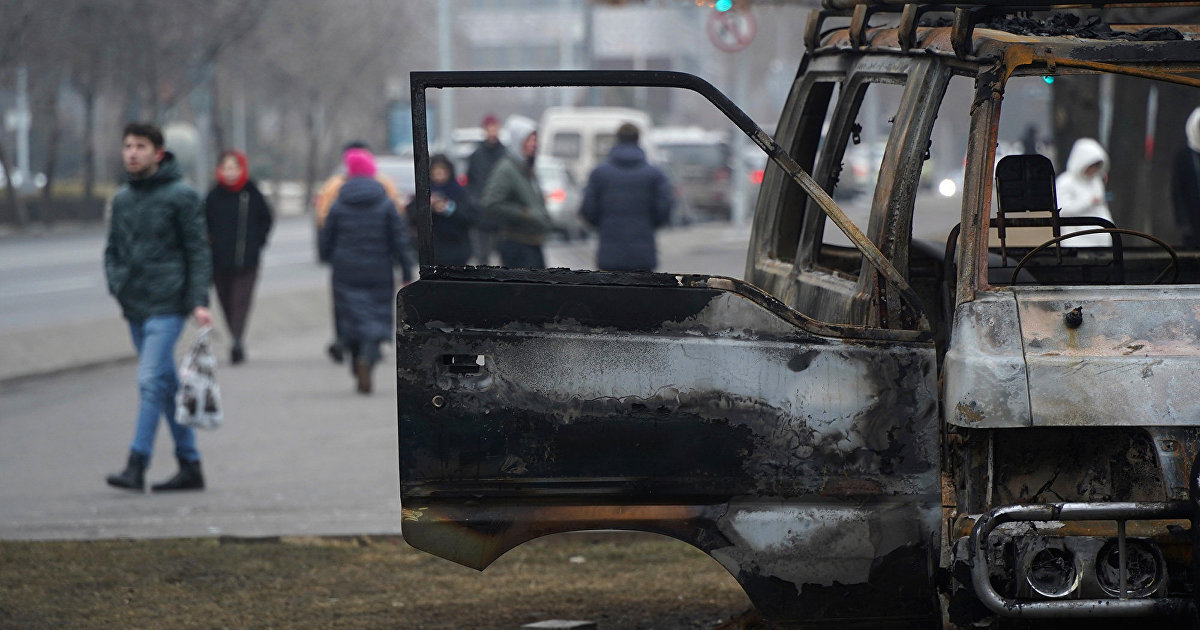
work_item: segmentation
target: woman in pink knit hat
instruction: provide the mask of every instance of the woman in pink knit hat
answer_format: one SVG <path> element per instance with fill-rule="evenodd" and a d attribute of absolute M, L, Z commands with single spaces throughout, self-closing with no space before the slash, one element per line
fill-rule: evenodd
<path fill-rule="evenodd" d="M 350 367 L 359 392 L 367 395 L 372 390 L 372 370 L 380 358 L 380 343 L 393 337 L 394 282 L 393 265 L 405 263 L 409 240 L 406 228 L 382 184 L 374 179 L 376 169 L 374 157 L 367 149 L 348 149 L 343 156 L 347 177 L 319 233 L 319 254 L 331 265 L 335 316 L 338 339 L 351 355 Z"/>

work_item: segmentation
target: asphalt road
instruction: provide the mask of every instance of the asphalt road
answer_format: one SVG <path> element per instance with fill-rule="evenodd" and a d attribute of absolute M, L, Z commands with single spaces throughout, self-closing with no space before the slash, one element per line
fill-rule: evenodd
<path fill-rule="evenodd" d="M 107 292 L 103 271 L 103 256 L 106 234 L 101 226 L 84 226 L 61 232 L 10 235 L 0 242 L 0 333 L 91 320 L 103 317 L 119 317 L 119 309 Z M 326 281 L 326 274 L 316 262 L 311 221 L 302 217 L 283 217 L 277 221 L 264 257 L 259 290 L 266 293 L 316 286 Z"/>

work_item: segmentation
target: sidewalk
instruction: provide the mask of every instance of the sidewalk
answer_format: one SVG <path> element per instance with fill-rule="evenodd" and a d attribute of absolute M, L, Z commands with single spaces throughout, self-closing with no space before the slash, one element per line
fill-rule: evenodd
<path fill-rule="evenodd" d="M 348 367 L 333 365 L 323 352 L 329 338 L 328 309 L 320 308 L 325 321 L 274 332 L 266 312 L 253 324 L 248 363 L 234 368 L 223 363 L 218 374 L 225 405 L 225 426 L 197 435 L 209 489 L 197 493 L 137 494 L 107 487 L 103 477 L 122 468 L 132 433 L 136 394 L 133 362 L 111 364 L 90 370 L 0 384 L 4 410 L 0 436 L 0 539 L 83 539 L 133 537 L 397 534 L 400 529 L 394 370 L 390 351 L 375 372 L 375 394 L 364 396 L 354 393 Z M 161 424 L 147 484 L 169 478 L 175 469 L 170 438 Z M 315 320 L 311 302 L 289 312 Z M 281 316 L 290 310 L 285 299 L 274 310 Z"/>

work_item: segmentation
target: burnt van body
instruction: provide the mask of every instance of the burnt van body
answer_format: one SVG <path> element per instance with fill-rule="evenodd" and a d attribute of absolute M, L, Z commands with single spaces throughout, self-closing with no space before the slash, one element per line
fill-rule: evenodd
<path fill-rule="evenodd" d="M 843 627 L 938 627 L 1036 619 L 1157 616 L 1179 626 L 1194 618 L 1192 465 L 1200 443 L 1200 252 L 1175 246 L 1170 228 L 1149 234 L 1118 219 L 1129 191 L 1113 191 L 1113 218 L 1064 216 L 1057 205 L 1054 161 L 1036 153 L 997 155 L 1007 91 L 1021 80 L 1112 75 L 1199 93 L 1200 44 L 1195 26 L 1102 23 L 1115 37 L 1098 39 L 1095 29 L 1033 35 L 999 3 L 925 5 L 831 0 L 808 18 L 807 50 L 772 139 L 711 86 L 692 76 L 665 72 L 413 73 L 414 112 L 428 88 L 605 84 L 676 86 L 703 94 L 770 156 L 755 212 L 744 277 L 584 271 L 433 267 L 427 203 L 415 210 L 421 227 L 422 279 L 400 291 L 397 304 L 397 354 L 401 489 L 406 541 L 418 548 L 479 570 L 522 542 L 550 534 L 596 528 L 659 532 L 703 549 L 734 576 L 766 619 Z M 832 201 L 847 151 L 866 124 L 886 124 L 886 150 L 861 226 Z M 949 216 L 925 206 L 920 181 L 938 151 L 961 163 L 961 198 Z M 892 94 L 883 122 L 863 120 L 863 101 L 874 91 Z M 957 116 L 965 135 L 961 148 L 938 147 L 938 126 Z M 1109 238 L 1107 246 L 1073 247 L 1071 229 Z M 418 172 L 426 172 L 429 155 L 418 148 Z M 413 122 L 420 145 L 425 120 Z"/>

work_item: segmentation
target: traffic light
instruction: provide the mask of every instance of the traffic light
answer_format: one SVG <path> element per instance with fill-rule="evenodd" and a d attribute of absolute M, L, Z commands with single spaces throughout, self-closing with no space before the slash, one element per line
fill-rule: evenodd
<path fill-rule="evenodd" d="M 728 11 L 733 8 L 733 0 L 716 0 L 714 7 L 717 11 L 722 12 Z"/>

